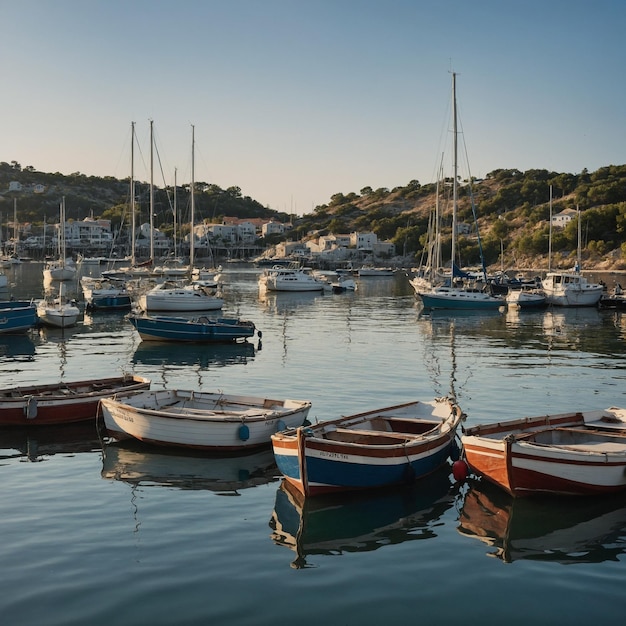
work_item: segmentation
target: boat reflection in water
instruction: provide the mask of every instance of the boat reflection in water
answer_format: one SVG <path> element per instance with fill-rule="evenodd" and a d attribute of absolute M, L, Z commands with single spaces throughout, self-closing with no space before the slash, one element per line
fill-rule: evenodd
<path fill-rule="evenodd" d="M 325 297 L 321 291 L 307 292 L 274 292 L 261 289 L 259 291 L 259 301 L 267 313 L 275 315 L 291 315 L 298 311 L 310 309 L 319 305 Z"/>
<path fill-rule="evenodd" d="M 6 360 L 23 361 L 33 361 L 35 356 L 36 348 L 35 344 L 29 335 L 25 334 L 4 334 L 0 336 L 0 359 Z"/>
<path fill-rule="evenodd" d="M 383 546 L 436 537 L 436 527 L 443 514 L 453 506 L 455 499 L 455 490 L 451 484 L 448 466 L 424 478 L 414 485 L 364 493 L 357 492 L 318 496 L 306 498 L 284 480 L 277 491 L 274 511 L 269 524 L 272 531 L 271 538 L 275 543 L 289 548 L 297 554 L 291 566 L 296 569 L 311 567 L 306 559 L 312 555 L 339 555 L 345 552 L 373 551 Z"/>
<path fill-rule="evenodd" d="M 535 498 L 513 498 L 495 486 L 483 481 L 474 481 L 465 496 L 459 519 L 458 531 L 463 535 L 478 539 L 494 549 L 486 554 L 500 559 L 507 564 L 517 560 L 530 560 L 553 561 L 563 564 L 578 563 L 600 563 L 606 561 L 618 561 L 620 555 L 626 552 L 626 501 L 620 496 L 602 496 L 585 498 L 583 502 L 578 498 L 557 497 Z"/>
<path fill-rule="evenodd" d="M 133 363 L 137 364 L 157 366 L 198 366 L 202 368 L 207 368 L 211 366 L 223 366 L 233 364 L 244 364 L 254 358 L 256 349 L 252 343 L 244 342 L 221 344 L 209 344 L 162 342 L 141 342 L 136 349 L 133 356 Z"/>
<path fill-rule="evenodd" d="M 31 427 L 27 426 L 6 426 L 0 427 L 0 459 L 24 457 L 28 461 L 35 462 L 44 461 L 47 457 L 58 454 L 67 454 L 71 455 L 83 452 L 91 452 L 101 449 L 101 443 L 95 421 L 86 421 L 60 425 Z"/>
<path fill-rule="evenodd" d="M 125 482 L 133 487 L 142 486 L 154 486 L 171 487 L 183 490 L 209 490 L 224 495 L 239 495 L 237 491 L 280 480 L 271 449 L 266 449 L 252 454 L 233 456 L 210 456 L 189 453 L 184 455 L 172 453 L 163 449 L 154 450 L 132 441 L 106 443 L 103 449 L 103 466 L 101 474 L 102 478 Z"/>
<path fill-rule="evenodd" d="M 125 330 L 130 333 L 132 329 L 126 318 L 127 311 L 114 310 L 90 311 L 85 310 L 83 317 L 83 326 L 90 332 L 94 331 L 103 333 L 110 332 L 120 333 Z"/>

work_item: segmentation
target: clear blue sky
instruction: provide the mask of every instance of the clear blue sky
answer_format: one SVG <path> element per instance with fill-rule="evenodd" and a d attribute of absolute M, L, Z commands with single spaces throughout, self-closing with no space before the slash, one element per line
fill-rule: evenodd
<path fill-rule="evenodd" d="M 544 169 L 573 173 L 626 162 L 626 3 L 621 0 L 519 0 L 379 0 L 0 0 L 2 77 L 0 160 L 44 171 L 122 177 L 130 175 L 130 125 L 134 120 L 141 149 L 135 160 L 137 179 L 149 180 L 149 120 L 153 119 L 158 158 L 156 185 L 173 184 L 175 167 L 179 185 L 191 177 L 191 124 L 195 126 L 196 151 L 195 180 L 236 187 L 264 205 L 282 212 L 308 213 L 337 193 L 359 192 L 364 186 L 394 188 L 415 179 L 423 183 L 434 182 L 442 141 L 449 124 L 451 69 L 457 72 L 458 102 L 472 175 L 480 177 L 497 168 Z"/>

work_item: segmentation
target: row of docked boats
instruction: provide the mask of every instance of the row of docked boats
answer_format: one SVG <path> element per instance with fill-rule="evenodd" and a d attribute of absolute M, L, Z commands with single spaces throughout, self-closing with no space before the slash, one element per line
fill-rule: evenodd
<path fill-rule="evenodd" d="M 219 294 L 220 285 L 217 272 L 198 271 L 193 274 L 193 280 L 182 283 L 171 281 L 150 284 L 143 279 L 134 279 L 128 282 L 124 279 L 104 276 L 96 277 L 85 276 L 80 279 L 86 311 L 132 311 L 128 317 L 129 322 L 134 326 L 143 340 L 186 342 L 220 343 L 244 340 L 254 336 L 256 329 L 253 322 L 219 315 L 209 318 L 208 314 L 222 310 L 224 301 Z M 43 282 L 47 296 L 39 301 L 0 302 L 0 333 L 19 333 L 40 325 L 65 329 L 75 325 L 82 313 L 76 301 L 65 296 L 67 281 L 53 279 Z M 59 292 L 55 296 L 55 285 Z"/>
<path fill-rule="evenodd" d="M 267 291 L 276 292 L 317 292 L 330 291 L 337 293 L 357 290 L 357 284 L 350 274 L 344 272 L 312 271 L 308 268 L 302 267 L 297 263 L 293 263 L 287 266 L 276 265 L 263 271 L 258 280 L 259 289 Z"/>
<path fill-rule="evenodd" d="M 517 498 L 541 494 L 584 495 L 604 494 L 626 489 L 626 409 L 620 407 L 507 420 L 464 427 L 465 415 L 455 401 L 447 397 L 426 401 L 414 401 L 311 424 L 308 419 L 311 401 L 180 390 L 150 390 L 150 380 L 135 376 L 121 377 L 0 390 L 0 425 L 47 425 L 101 418 L 108 434 L 116 440 L 129 439 L 153 445 L 214 453 L 247 451 L 272 446 L 276 464 L 286 482 L 304 496 L 390 487 L 414 482 L 452 462 L 454 476 L 461 480 L 470 471 Z"/>
<path fill-rule="evenodd" d="M 506 306 L 512 306 L 520 308 L 538 308 L 551 305 L 561 307 L 585 307 L 602 306 L 618 308 L 624 299 L 619 288 L 609 295 L 603 284 L 591 282 L 577 270 L 572 271 L 548 272 L 545 278 L 538 280 L 508 282 L 491 280 L 443 277 L 439 284 L 433 285 L 418 275 L 409 279 L 416 295 L 427 309 L 458 309 L 491 310 Z"/>
<path fill-rule="evenodd" d="M 225 343 L 243 340 L 254 337 L 255 333 L 261 338 L 262 334 L 252 321 L 225 317 L 210 318 L 204 315 L 188 318 L 179 316 L 151 315 L 131 312 L 126 318 L 137 331 L 141 339 L 147 341 L 197 342 L 208 343 Z M 80 311 L 76 305 L 70 302 L 43 302 L 37 303 L 30 301 L 0 301 L 0 334 L 24 333 L 42 323 L 59 328 L 67 328 L 76 324 Z"/>

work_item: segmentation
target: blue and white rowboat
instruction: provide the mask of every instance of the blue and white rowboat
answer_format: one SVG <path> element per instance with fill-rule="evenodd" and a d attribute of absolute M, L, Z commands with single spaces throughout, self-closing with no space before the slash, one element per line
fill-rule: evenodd
<path fill-rule="evenodd" d="M 396 485 L 414 481 L 435 471 L 445 463 L 456 446 L 456 430 L 463 416 L 459 407 L 447 397 L 428 402 L 411 402 L 295 429 L 289 429 L 272 435 L 272 444 L 278 467 L 285 479 L 306 496 L 326 493 Z"/>

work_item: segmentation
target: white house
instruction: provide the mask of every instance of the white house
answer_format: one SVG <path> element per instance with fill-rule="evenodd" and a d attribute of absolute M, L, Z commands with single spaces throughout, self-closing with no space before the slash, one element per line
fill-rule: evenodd
<path fill-rule="evenodd" d="M 214 240 L 220 240 L 225 243 L 236 243 L 237 241 L 238 225 L 213 224 L 205 226 L 211 234 L 211 238 Z"/>
<path fill-rule="evenodd" d="M 64 228 L 66 244 L 71 247 L 82 247 L 99 248 L 103 249 L 111 247 L 113 239 L 110 220 L 95 220 L 91 218 L 86 218 L 82 221 L 69 221 L 64 223 Z M 60 224 L 54 224 L 54 230 L 53 241 L 58 242 L 58 236 L 60 229 Z"/>
<path fill-rule="evenodd" d="M 559 213 L 552 216 L 552 224 L 554 227 L 563 228 L 576 217 L 577 211 L 573 209 L 565 209 Z"/>
<path fill-rule="evenodd" d="M 271 221 L 266 223 L 262 224 L 261 231 L 262 236 L 265 237 L 269 235 L 276 234 L 281 234 L 281 235 L 285 232 L 285 228 L 284 224 L 277 222 Z"/>
<path fill-rule="evenodd" d="M 256 239 L 256 226 L 252 222 L 244 221 L 237 224 L 236 229 L 237 227 L 236 234 L 240 242 L 249 243 L 253 243 Z"/>
<path fill-rule="evenodd" d="M 371 232 L 363 233 L 355 233 L 350 234 L 350 245 L 358 250 L 373 251 L 375 245 L 378 241 L 378 238 L 376 234 Z"/>
<path fill-rule="evenodd" d="M 152 228 L 152 246 L 156 252 L 162 253 L 168 250 L 171 246 L 172 240 L 157 228 Z M 138 236 L 136 242 L 136 246 L 141 249 L 149 248 L 150 244 L 150 223 L 142 223 L 138 230 Z"/>
<path fill-rule="evenodd" d="M 346 248 L 351 245 L 351 236 L 346 234 L 346 235 L 339 234 L 341 235 L 329 234 L 331 235 L 324 235 L 319 237 L 318 243 L 320 251 L 325 250 L 330 250 L 336 248 L 342 247 Z"/>
<path fill-rule="evenodd" d="M 291 241 L 289 242 L 282 242 L 276 245 L 276 256 L 284 258 L 285 257 L 309 257 L 309 250 L 304 243 L 297 241 L 295 242 Z"/>

